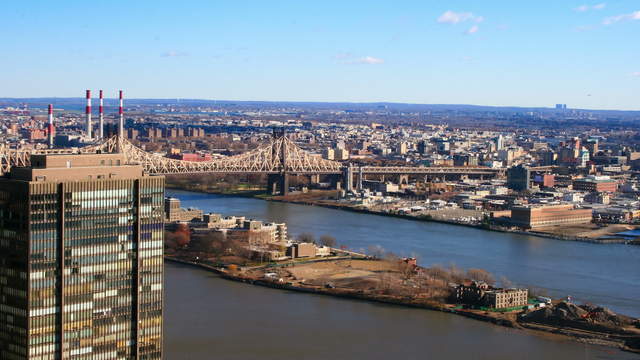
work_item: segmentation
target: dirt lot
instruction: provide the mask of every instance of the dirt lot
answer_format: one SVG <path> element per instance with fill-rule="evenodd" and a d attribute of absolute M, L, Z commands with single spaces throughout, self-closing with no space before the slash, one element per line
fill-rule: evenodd
<path fill-rule="evenodd" d="M 342 261 L 324 262 L 300 265 L 287 269 L 292 275 L 298 279 L 304 279 L 307 281 L 312 281 L 320 279 L 325 280 L 331 280 L 355 278 L 359 278 L 376 275 L 382 272 L 396 271 L 390 263 L 385 261 L 361 260 L 351 260 L 349 261 Z"/>
<path fill-rule="evenodd" d="M 615 224 L 607 225 L 604 227 L 599 227 L 595 224 L 580 224 L 582 225 L 562 226 L 553 227 L 534 229 L 537 231 L 557 235 L 573 237 L 578 237 L 596 239 L 605 236 L 611 236 L 617 233 L 637 228 L 636 226 L 623 224 Z"/>
<path fill-rule="evenodd" d="M 396 264 L 387 261 L 365 260 L 339 260 L 337 261 L 308 263 L 280 269 L 274 270 L 283 280 L 296 284 L 303 282 L 308 285 L 313 285 L 324 286 L 328 284 L 338 287 L 346 287 L 354 289 L 369 289 L 378 287 L 381 282 L 387 281 L 400 282 L 401 275 Z"/>

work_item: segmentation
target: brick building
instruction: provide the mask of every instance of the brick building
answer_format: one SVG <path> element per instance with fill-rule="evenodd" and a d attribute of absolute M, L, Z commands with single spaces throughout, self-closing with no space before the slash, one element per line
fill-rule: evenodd
<path fill-rule="evenodd" d="M 529 229 L 552 226 L 587 223 L 591 222 L 592 218 L 592 209 L 574 209 L 573 205 L 568 204 L 566 205 L 528 206 L 516 206 L 511 209 L 511 217 L 510 224 Z"/>
<path fill-rule="evenodd" d="M 573 181 L 573 189 L 578 191 L 595 192 L 616 192 L 618 188 L 618 182 L 606 176 L 590 176 L 586 178 L 577 179 Z"/>

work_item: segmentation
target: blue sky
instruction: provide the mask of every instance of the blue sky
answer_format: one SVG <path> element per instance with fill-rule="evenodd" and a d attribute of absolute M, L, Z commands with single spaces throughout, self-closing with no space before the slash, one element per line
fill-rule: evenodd
<path fill-rule="evenodd" d="M 0 74 L 0 97 L 82 97 L 85 89 L 105 89 L 109 95 L 122 88 L 128 98 L 184 98 L 292 101 L 382 101 L 419 103 L 537 106 L 567 103 L 569 107 L 595 109 L 640 109 L 640 0 L 598 1 L 427 1 L 159 1 L 30 1 L 4 0 L 2 4 Z"/>

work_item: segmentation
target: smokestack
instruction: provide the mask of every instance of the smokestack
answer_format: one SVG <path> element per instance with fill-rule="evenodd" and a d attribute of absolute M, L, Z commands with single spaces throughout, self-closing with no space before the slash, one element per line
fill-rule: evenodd
<path fill-rule="evenodd" d="M 123 92 L 121 89 L 119 92 L 119 122 L 118 135 L 120 139 L 124 139 L 124 125 L 123 104 Z"/>
<path fill-rule="evenodd" d="M 99 90 L 99 138 L 102 139 L 104 138 L 104 126 L 103 97 L 103 90 Z"/>
<path fill-rule="evenodd" d="M 86 133 L 88 138 L 91 139 L 92 137 L 92 132 L 91 111 L 91 90 L 86 90 L 86 101 L 87 99 L 86 106 L 86 114 L 87 128 Z"/>
<path fill-rule="evenodd" d="M 53 149 L 54 143 L 54 139 L 53 134 L 54 130 L 53 119 L 53 105 L 49 103 L 48 108 L 48 137 L 49 147 Z"/>

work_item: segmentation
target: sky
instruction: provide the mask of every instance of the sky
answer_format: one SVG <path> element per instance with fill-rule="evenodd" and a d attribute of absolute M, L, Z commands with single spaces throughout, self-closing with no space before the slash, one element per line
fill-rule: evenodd
<path fill-rule="evenodd" d="M 640 110 L 640 0 L 596 1 L 569 0 L 503 1 L 456 0 L 452 1 L 357 1 L 198 0 L 176 1 L 95 1 L 3 0 L 0 27 L 0 97 L 83 97 L 85 89 L 104 89 L 109 96 L 122 88 L 128 98 L 186 98 L 231 100 L 369 102 L 396 102 L 430 104 L 463 104 L 538 107 L 552 107 L 557 103 L 566 103 L 570 108 Z"/>

